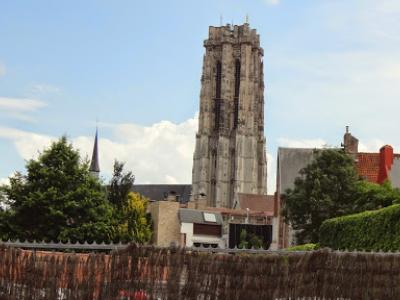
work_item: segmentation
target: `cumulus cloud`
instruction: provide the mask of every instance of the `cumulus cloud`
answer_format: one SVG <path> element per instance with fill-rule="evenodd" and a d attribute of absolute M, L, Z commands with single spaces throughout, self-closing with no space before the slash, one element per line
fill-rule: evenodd
<path fill-rule="evenodd" d="M 10 117 L 26 121 L 34 121 L 30 113 L 34 112 L 46 106 L 46 103 L 42 101 L 34 99 L 19 98 L 0 97 L 0 115 L 4 115 Z"/>
<path fill-rule="evenodd" d="M 125 162 L 127 170 L 132 170 L 136 177 L 136 183 L 159 183 L 174 184 L 191 183 L 193 156 L 195 144 L 195 136 L 198 126 L 198 118 L 197 113 L 194 117 L 177 124 L 167 121 L 161 121 L 149 126 L 143 126 L 136 124 L 101 124 L 99 132 L 99 150 L 101 174 L 104 179 L 108 180 L 112 173 L 114 159 Z M 0 126 L 0 138 L 11 140 L 20 156 L 26 160 L 37 157 L 40 152 L 58 138 L 50 136 Z M 94 136 L 79 136 L 71 139 L 72 144 L 79 150 L 83 158 L 91 158 Z M 268 168 L 268 191 L 271 195 L 275 190 L 276 160 L 271 154 L 267 152 Z M 101 132 L 105 126 L 113 132 L 110 138 L 101 138 Z"/>
<path fill-rule="evenodd" d="M 359 142 L 359 151 L 362 152 L 379 152 L 380 148 L 388 144 L 392 146 L 394 150 L 395 153 L 400 153 L 400 144 L 398 144 L 398 141 L 395 141 L 395 144 L 391 144 L 377 138 L 373 138 L 371 139 L 363 140 Z"/>
<path fill-rule="evenodd" d="M 191 183 L 192 160 L 195 140 L 195 133 L 198 125 L 196 116 L 178 124 L 167 121 L 161 121 L 150 126 L 143 126 L 135 124 L 111 124 L 105 125 L 114 132 L 110 138 L 101 138 L 101 127 L 99 132 L 100 168 L 104 177 L 108 178 L 112 173 L 114 159 L 126 162 L 126 168 L 133 171 L 136 176 L 137 183 Z M 20 156 L 25 159 L 36 157 L 40 150 L 49 146 L 54 137 L 19 130 L 0 126 L 0 138 L 11 140 L 14 144 Z M 80 136 L 72 139 L 73 144 L 81 153 L 83 157 L 91 158 L 93 143 L 93 136 Z"/>
<path fill-rule="evenodd" d="M 26 160 L 33 158 L 36 158 L 39 153 L 42 149 L 49 146 L 54 138 L 44 135 L 28 132 L 12 128 L 4 127 L 0 127 L 0 138 L 7 139 L 13 141 L 15 147 L 17 151 L 22 158 Z"/>
<path fill-rule="evenodd" d="M 278 141 L 278 145 L 283 147 L 296 148 L 321 148 L 326 147 L 329 145 L 322 139 L 295 139 L 283 138 L 279 138 Z"/>
<path fill-rule="evenodd" d="M 15 98 L 0 97 L 0 109 L 2 110 L 15 111 L 34 111 L 42 107 L 46 106 L 47 105 L 43 102 L 38 100 L 33 99 Z"/>

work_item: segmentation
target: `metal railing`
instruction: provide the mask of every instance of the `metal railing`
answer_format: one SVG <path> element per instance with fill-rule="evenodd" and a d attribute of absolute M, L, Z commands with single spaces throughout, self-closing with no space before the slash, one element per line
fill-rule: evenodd
<path fill-rule="evenodd" d="M 4 241 L 0 240 L 0 245 L 17 248 L 39 250 L 51 250 L 55 251 L 60 250 L 78 251 L 76 250 L 89 251 L 113 251 L 126 249 L 128 246 L 134 243 L 109 243 L 101 242 L 103 243 L 91 242 L 73 242 L 69 241 L 65 242 L 60 241 L 56 242 L 36 241 L 22 241 L 18 240 L 10 240 Z M 306 253 L 311 252 L 305 250 L 295 251 L 291 251 L 284 249 L 273 250 L 258 248 L 260 249 L 254 248 L 217 248 L 200 246 L 198 247 L 185 247 L 184 250 L 190 252 L 202 252 L 219 254 L 280 254 L 284 255 L 290 253 Z M 340 253 L 350 253 L 355 254 L 359 253 L 372 254 L 379 254 L 383 255 L 388 254 L 393 254 L 400 255 L 399 251 L 394 252 L 374 251 L 352 251 L 342 249 L 344 250 L 331 250 L 329 251 Z M 168 249 L 171 251 L 178 251 L 182 248 L 176 246 L 164 247 L 149 245 L 140 245 L 140 247 L 160 249 Z"/>
<path fill-rule="evenodd" d="M 100 251 L 106 251 L 121 250 L 126 248 L 130 244 L 126 243 L 99 243 L 95 242 L 91 243 L 87 242 L 79 243 L 81 242 L 75 242 L 67 241 L 66 243 L 58 242 L 32 241 L 34 242 L 15 240 L 16 241 L 9 240 L 7 241 L 0 241 L 0 245 L 2 245 L 17 248 L 44 250 L 71 250 Z"/>

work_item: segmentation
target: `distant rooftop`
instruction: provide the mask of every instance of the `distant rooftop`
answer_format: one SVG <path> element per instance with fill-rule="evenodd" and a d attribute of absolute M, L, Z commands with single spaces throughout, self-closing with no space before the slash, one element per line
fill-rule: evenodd
<path fill-rule="evenodd" d="M 265 195 L 249 194 L 239 193 L 238 198 L 239 196 L 239 209 L 246 210 L 247 208 L 252 211 L 274 212 L 274 196 L 272 195 Z"/>
<path fill-rule="evenodd" d="M 132 189 L 132 191 L 136 192 L 154 201 L 160 201 L 165 200 L 169 197 L 176 197 L 176 200 L 181 203 L 185 203 L 189 202 L 191 194 L 191 184 L 135 184 Z"/>
<path fill-rule="evenodd" d="M 183 208 L 179 209 L 179 218 L 182 223 L 186 223 L 207 224 L 216 224 L 220 225 L 224 222 L 223 221 L 221 213 L 217 212 L 210 212 L 206 210 L 204 212 L 203 210 L 191 209 L 190 209 Z M 207 214 L 216 216 L 215 217 L 215 222 L 213 221 L 211 222 L 206 220 L 205 214 L 206 216 Z"/>

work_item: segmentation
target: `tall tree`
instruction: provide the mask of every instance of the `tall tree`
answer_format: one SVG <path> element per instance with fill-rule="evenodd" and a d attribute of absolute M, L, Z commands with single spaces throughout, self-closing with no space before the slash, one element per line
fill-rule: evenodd
<path fill-rule="evenodd" d="M 112 209 L 107 200 L 104 188 L 98 180 L 90 175 L 87 163 L 81 161 L 79 153 L 68 142 L 66 137 L 62 137 L 39 155 L 38 159 L 29 160 L 26 165 L 27 175 L 17 173 L 10 178 L 10 185 L 4 186 L 1 189 L 4 194 L 9 207 L 7 214 L 3 214 L 1 230 L 3 237 L 12 238 L 37 239 L 48 239 L 109 240 L 113 235 L 113 229 L 111 225 L 111 219 Z"/>
<path fill-rule="evenodd" d="M 282 213 L 286 222 L 290 224 L 295 231 L 298 243 L 311 242 L 318 242 L 318 230 L 323 221 L 329 218 L 353 212 L 355 206 L 354 202 L 354 198 L 356 190 L 356 184 L 359 179 L 353 161 L 344 151 L 337 149 L 327 149 L 325 150 L 316 150 L 316 157 L 314 161 L 300 171 L 300 176 L 295 180 L 293 189 L 288 189 L 283 196 L 283 206 Z"/>
<path fill-rule="evenodd" d="M 124 172 L 124 163 L 115 160 L 114 165 L 113 176 L 112 176 L 108 190 L 108 198 L 109 202 L 117 208 L 121 210 L 123 206 L 127 204 L 128 200 L 128 196 L 132 189 L 134 183 L 135 177 L 131 171 L 127 172 Z"/>
<path fill-rule="evenodd" d="M 123 207 L 121 214 L 119 227 L 118 228 L 118 236 L 122 239 L 130 241 L 134 241 L 138 243 L 142 243 L 149 242 L 151 238 L 152 234 L 151 221 L 147 213 L 147 209 L 148 199 L 142 196 L 138 193 L 130 192 L 126 203 Z"/>
<path fill-rule="evenodd" d="M 134 183 L 135 177 L 131 171 L 124 171 L 124 163 L 115 160 L 113 174 L 108 189 L 108 199 L 113 207 L 113 218 L 116 223 L 116 238 L 128 241 L 134 241 L 138 243 L 144 243 L 150 241 L 152 235 L 151 220 L 147 212 L 148 199 L 147 199 L 139 194 L 131 192 Z"/>

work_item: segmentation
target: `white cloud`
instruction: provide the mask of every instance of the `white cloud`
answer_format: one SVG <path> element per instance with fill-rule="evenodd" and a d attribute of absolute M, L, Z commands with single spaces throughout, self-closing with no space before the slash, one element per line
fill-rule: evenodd
<path fill-rule="evenodd" d="M 126 162 L 126 170 L 132 170 L 136 177 L 136 183 L 165 183 L 170 184 L 191 183 L 193 156 L 195 141 L 195 136 L 198 126 L 197 113 L 194 117 L 178 124 L 167 121 L 161 121 L 149 126 L 144 126 L 133 124 L 103 125 L 113 130 L 113 135 L 111 139 L 101 137 L 101 126 L 99 132 L 99 149 L 101 174 L 106 180 L 111 176 L 114 159 Z M 11 140 L 20 156 L 26 160 L 37 157 L 40 151 L 49 146 L 57 138 L 0 126 L 0 138 Z M 93 143 L 93 136 L 80 136 L 72 139 L 73 145 L 80 150 L 83 158 L 91 158 Z M 275 190 L 276 160 L 271 154 L 267 153 L 268 167 L 268 193 L 273 194 Z"/>
<path fill-rule="evenodd" d="M 112 166 L 114 158 L 126 162 L 126 166 L 133 171 L 136 176 L 138 182 L 163 183 L 191 183 L 191 178 L 192 162 L 195 139 L 195 134 L 198 126 L 197 115 L 195 117 L 178 124 L 167 121 L 161 121 L 150 126 L 142 126 L 134 124 L 122 124 L 112 126 L 116 141 L 100 139 L 101 163 L 107 172 L 111 173 Z M 89 148 L 91 151 L 92 143 L 92 137 L 89 140 Z"/>
<path fill-rule="evenodd" d="M 362 140 L 359 143 L 359 152 L 374 152 L 376 153 L 380 151 L 380 148 L 386 145 L 389 145 L 393 147 L 395 153 L 400 153 L 400 144 L 398 144 L 398 140 L 394 141 L 395 142 L 394 144 L 386 142 L 380 139 L 376 138 L 370 138 L 372 139 Z"/>
<path fill-rule="evenodd" d="M 100 167 L 103 175 L 107 178 L 111 175 L 114 159 L 126 162 L 126 168 L 133 171 L 136 177 L 137 183 L 191 183 L 192 159 L 194 150 L 195 136 L 198 124 L 196 116 L 181 123 L 177 124 L 167 121 L 161 121 L 150 126 L 143 126 L 135 124 L 128 124 L 106 125 L 113 130 L 112 139 L 101 138 L 101 127 L 99 133 Z M 54 137 L 33 133 L 5 127 L 0 127 L 0 138 L 11 140 L 20 156 L 25 159 L 34 158 L 45 147 L 49 146 Z M 80 136 L 72 139 L 73 145 L 80 150 L 82 156 L 90 158 L 93 145 L 93 136 Z"/>
<path fill-rule="evenodd" d="M 12 128 L 4 127 L 0 127 L 0 138 L 12 140 L 17 151 L 22 158 L 26 160 L 33 158 L 36 158 L 39 152 L 40 151 L 49 146 L 54 138 L 44 135 L 28 132 Z"/>
<path fill-rule="evenodd" d="M 384 142 L 378 139 L 371 139 L 367 140 L 364 140 L 359 142 L 359 149 L 358 147 L 359 152 L 379 152 L 379 149 L 383 146 L 385 145 Z"/>
<path fill-rule="evenodd" d="M 25 121 L 35 121 L 29 114 L 37 111 L 37 110 L 46 106 L 46 103 L 42 101 L 34 99 L 19 98 L 0 97 L 0 115 L 5 115 L 9 117 Z"/>
<path fill-rule="evenodd" d="M 29 111 L 34 111 L 45 106 L 47 105 L 43 102 L 38 100 L 32 99 L 18 98 L 14 98 L 0 97 L 0 110 L 24 112 Z"/>
<path fill-rule="evenodd" d="M 298 148 L 321 148 L 326 147 L 329 145 L 322 139 L 295 139 L 283 138 L 279 138 L 278 141 L 278 145 L 283 147 Z"/>

